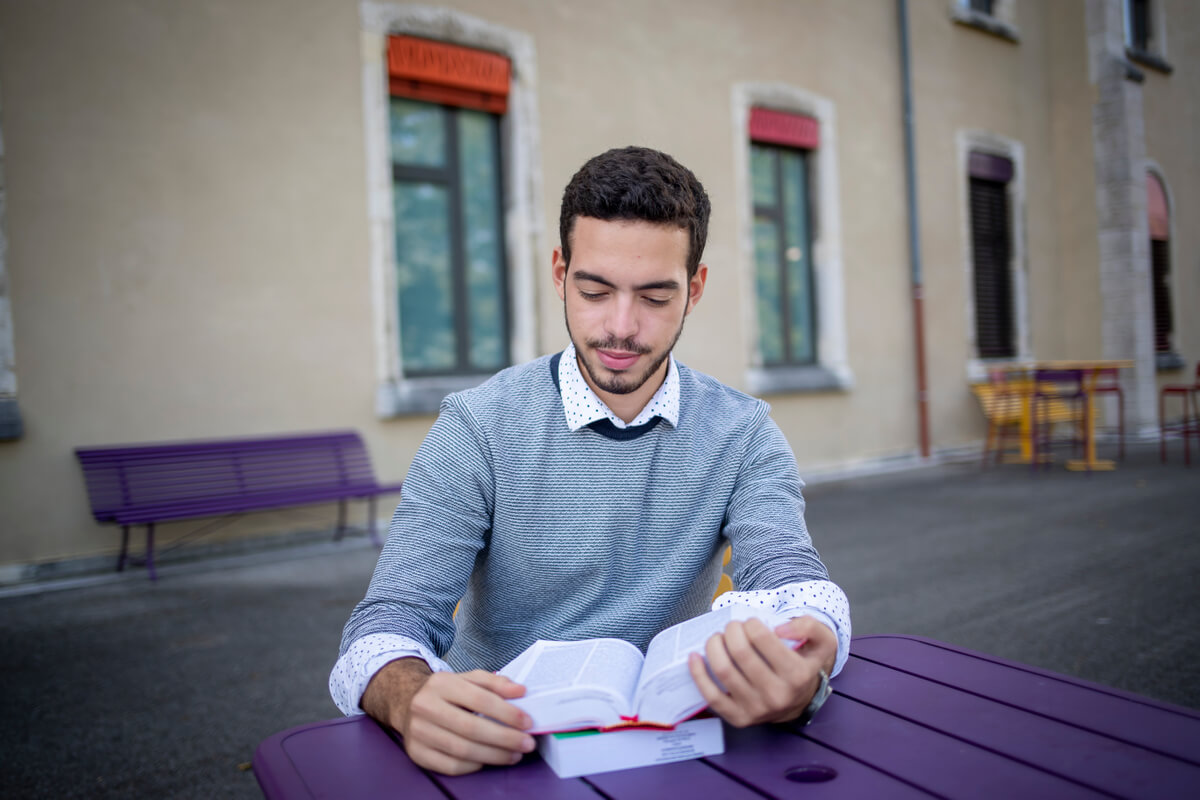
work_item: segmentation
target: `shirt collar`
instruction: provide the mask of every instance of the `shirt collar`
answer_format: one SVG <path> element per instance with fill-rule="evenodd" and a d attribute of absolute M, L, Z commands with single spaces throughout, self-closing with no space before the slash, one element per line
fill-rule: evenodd
<path fill-rule="evenodd" d="M 614 413 L 596 394 L 582 376 L 573 343 L 563 351 L 558 368 L 559 386 L 567 424 L 571 431 L 576 431 L 597 420 L 608 419 L 619 429 L 646 424 L 656 416 L 661 417 L 673 426 L 677 426 L 679 413 L 680 385 L 678 369 L 673 355 L 668 355 L 668 371 L 663 383 L 635 419 L 627 424 Z"/>

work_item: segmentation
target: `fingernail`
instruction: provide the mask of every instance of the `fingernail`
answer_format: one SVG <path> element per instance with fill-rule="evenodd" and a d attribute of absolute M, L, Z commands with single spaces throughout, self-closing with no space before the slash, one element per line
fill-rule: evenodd
<path fill-rule="evenodd" d="M 518 753 L 512 753 L 510 757 L 510 764 L 515 764 L 521 761 L 523 757 L 522 753 L 516 752 Z"/>
<path fill-rule="evenodd" d="M 522 748 L 525 753 L 531 752 L 536 748 L 536 744 L 532 736 L 526 736 L 522 743 Z"/>
<path fill-rule="evenodd" d="M 532 726 L 532 720 L 527 714 L 523 714 L 520 720 L 520 726 L 522 729 L 526 729 Z"/>

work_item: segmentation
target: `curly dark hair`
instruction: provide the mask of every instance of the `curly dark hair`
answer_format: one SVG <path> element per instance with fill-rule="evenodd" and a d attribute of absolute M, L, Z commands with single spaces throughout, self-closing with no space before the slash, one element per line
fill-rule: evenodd
<path fill-rule="evenodd" d="M 695 275 L 704 249 L 711 206 L 707 193 L 693 172 L 665 153 L 645 147 L 629 146 L 607 151 L 587 161 L 574 175 L 564 190 L 560 216 L 560 234 L 563 258 L 569 268 L 571 256 L 571 237 L 576 217 L 584 216 L 606 221 L 619 220 L 642 221 L 679 227 L 688 231 L 690 240 L 687 264 L 688 279 Z"/>

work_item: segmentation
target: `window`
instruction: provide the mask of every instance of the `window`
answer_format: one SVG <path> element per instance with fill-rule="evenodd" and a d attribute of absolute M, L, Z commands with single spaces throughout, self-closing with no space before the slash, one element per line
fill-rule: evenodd
<path fill-rule="evenodd" d="M 750 146 L 754 212 L 755 285 L 760 350 L 764 366 L 812 364 L 816 356 L 816 332 L 809 227 L 809 183 L 806 151 L 792 148 L 754 143 Z"/>
<path fill-rule="evenodd" d="M 969 199 L 975 333 L 976 350 L 980 358 L 1013 358 L 1017 353 L 1011 268 L 1011 228 L 1007 185 L 1012 176 L 1012 162 L 1004 157 L 976 152 L 970 154 L 969 171 Z"/>
<path fill-rule="evenodd" d="M 362 69 L 370 271 L 376 360 L 376 411 L 382 417 L 434 413 L 447 393 L 475 386 L 507 364 L 528 360 L 537 355 L 535 270 L 548 246 L 543 232 L 536 88 L 536 53 L 531 36 L 448 8 L 361 0 L 359 9 L 363 27 Z"/>
<path fill-rule="evenodd" d="M 1015 0 L 950 0 L 950 16 L 953 21 L 963 26 L 985 32 L 1013 42 L 1019 42 L 1019 31 L 1016 25 Z"/>
<path fill-rule="evenodd" d="M 957 165 L 960 178 L 960 226 L 966 354 L 965 372 L 968 382 L 985 381 L 995 359 L 1033 359 L 1023 212 L 1025 206 L 1024 147 L 1019 141 L 986 130 L 959 130 L 956 134 Z"/>
<path fill-rule="evenodd" d="M 1166 59 L 1166 22 L 1163 16 L 1163 4 L 1152 0 L 1124 0 L 1124 13 L 1125 45 L 1127 56 L 1138 63 L 1168 74 L 1173 73 L 1173 67 Z"/>
<path fill-rule="evenodd" d="M 23 433 L 23 425 L 17 402 L 17 378 L 15 368 L 11 307 L 8 295 L 7 262 L 7 244 L 5 232 L 5 215 L 4 152 L 3 133 L 0 129 L 0 442 L 20 438 Z"/>
<path fill-rule="evenodd" d="M 1150 253 L 1155 353 L 1159 366 L 1166 369 L 1182 366 L 1182 361 L 1175 352 L 1171 288 L 1170 231 L 1169 207 L 1165 186 L 1156 174 L 1150 171 L 1147 175 L 1147 205 L 1150 239 Z"/>
<path fill-rule="evenodd" d="M 1152 43 L 1152 33 L 1149 0 L 1126 0 L 1125 4 L 1126 26 L 1126 43 L 1128 48 L 1145 53 L 1153 52 Z"/>
<path fill-rule="evenodd" d="M 509 363 L 500 177 L 498 116 L 483 111 L 453 107 L 400 97 L 390 98 L 390 134 L 393 180 L 396 276 L 401 357 L 405 376 L 493 372 Z"/>
<path fill-rule="evenodd" d="M 734 155 L 737 180 L 743 290 L 748 300 L 744 322 L 748 365 L 746 383 L 748 391 L 759 395 L 850 389 L 854 378 L 848 362 L 843 282 L 835 105 L 830 100 L 781 83 L 739 83 L 733 89 L 734 118 L 739 145 Z"/>

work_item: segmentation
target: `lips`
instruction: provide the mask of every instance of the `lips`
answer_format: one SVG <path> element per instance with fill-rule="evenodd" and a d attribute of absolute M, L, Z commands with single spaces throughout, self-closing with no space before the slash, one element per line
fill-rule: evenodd
<path fill-rule="evenodd" d="M 607 368 L 614 371 L 619 371 L 627 369 L 633 365 L 639 357 L 639 354 L 620 351 L 597 350 L 597 355 L 602 364 Z"/>

